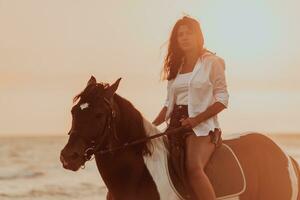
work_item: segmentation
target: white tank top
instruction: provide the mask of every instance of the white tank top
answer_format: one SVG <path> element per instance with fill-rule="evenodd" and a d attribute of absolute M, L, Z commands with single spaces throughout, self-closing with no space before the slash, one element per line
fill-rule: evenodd
<path fill-rule="evenodd" d="M 188 103 L 188 83 L 192 74 L 192 72 L 187 72 L 189 73 L 184 73 L 182 74 L 178 73 L 175 79 L 173 84 L 175 97 L 175 103 L 178 105 L 187 105 Z"/>

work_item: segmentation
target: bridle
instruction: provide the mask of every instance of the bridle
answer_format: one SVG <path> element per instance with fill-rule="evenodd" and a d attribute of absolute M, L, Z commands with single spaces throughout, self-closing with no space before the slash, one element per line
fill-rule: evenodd
<path fill-rule="evenodd" d="M 109 108 L 109 113 L 106 117 L 102 132 L 101 130 L 97 131 L 98 135 L 96 138 L 96 139 L 90 141 L 89 143 L 93 144 L 84 151 L 84 157 L 85 161 L 89 161 L 93 159 L 93 155 L 98 154 L 104 150 L 100 150 L 100 148 L 105 140 L 107 138 L 112 135 L 115 138 L 113 139 L 119 140 L 118 135 L 117 137 L 116 125 L 115 120 L 116 122 L 117 113 L 113 105 L 113 99 L 110 100 L 105 97 L 104 96 L 104 100 L 105 104 L 107 104 Z M 98 142 L 98 145 L 95 143 Z M 109 150 L 108 154 L 110 152 Z"/>

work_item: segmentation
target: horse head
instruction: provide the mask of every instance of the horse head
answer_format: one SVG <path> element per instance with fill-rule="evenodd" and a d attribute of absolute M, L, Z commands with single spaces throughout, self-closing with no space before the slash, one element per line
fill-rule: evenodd
<path fill-rule="evenodd" d="M 65 169 L 76 171 L 90 159 L 96 148 L 101 148 L 109 144 L 107 141 L 114 135 L 113 131 L 115 131 L 112 126 L 113 121 L 116 116 L 115 106 L 113 101 L 113 97 L 118 87 L 121 78 L 120 78 L 110 86 L 109 84 L 97 83 L 96 78 L 92 76 L 89 80 L 85 89 L 81 93 L 74 97 L 73 101 L 75 105 L 73 106 L 71 111 L 72 115 L 72 125 L 68 134 L 69 136 L 68 142 L 62 150 L 60 155 L 60 159 Z"/>

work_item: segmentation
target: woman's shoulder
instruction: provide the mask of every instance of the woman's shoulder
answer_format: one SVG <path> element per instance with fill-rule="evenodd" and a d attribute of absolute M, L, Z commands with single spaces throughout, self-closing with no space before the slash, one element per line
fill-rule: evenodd
<path fill-rule="evenodd" d="M 224 62 L 224 59 L 215 53 L 208 51 L 204 53 L 202 57 L 203 60 L 213 62 L 217 61 L 221 61 Z"/>
<path fill-rule="evenodd" d="M 208 53 L 205 55 L 204 55 L 203 59 L 206 64 L 206 66 L 210 66 L 210 68 L 214 66 L 223 66 L 221 67 L 225 68 L 225 63 L 224 59 L 215 53 L 210 53 L 212 52 Z"/>

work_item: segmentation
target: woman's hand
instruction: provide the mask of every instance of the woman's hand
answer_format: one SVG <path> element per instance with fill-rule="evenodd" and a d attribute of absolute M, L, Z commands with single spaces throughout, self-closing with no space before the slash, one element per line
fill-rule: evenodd
<path fill-rule="evenodd" d="M 197 118 L 191 117 L 192 118 L 188 117 L 190 118 L 181 119 L 180 121 L 182 126 L 186 127 L 187 128 L 194 128 L 197 124 L 198 126 L 198 121 L 195 119 Z"/>

